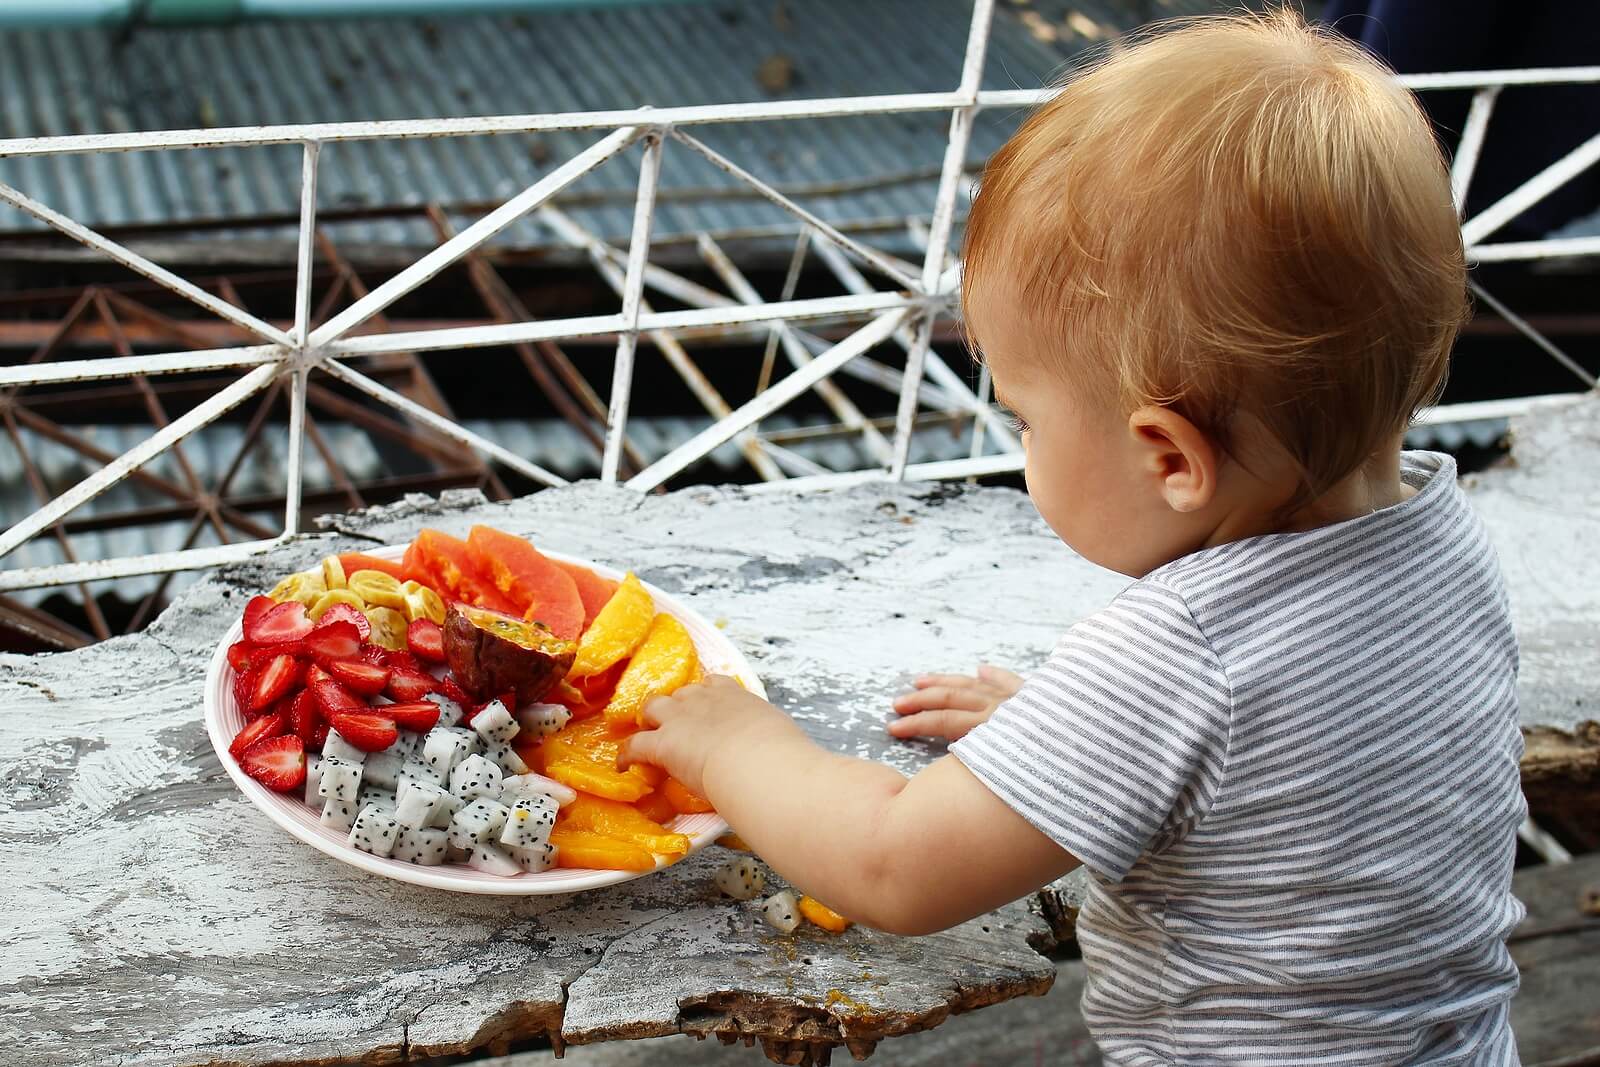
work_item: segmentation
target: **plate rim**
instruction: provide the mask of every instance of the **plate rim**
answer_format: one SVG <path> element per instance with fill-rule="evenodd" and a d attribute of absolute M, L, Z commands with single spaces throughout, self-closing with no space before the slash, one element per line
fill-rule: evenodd
<path fill-rule="evenodd" d="M 615 885 L 653 874 L 687 858 L 727 832 L 728 824 L 718 815 L 711 828 L 690 835 L 690 847 L 685 856 L 644 871 L 621 871 L 580 868 L 560 868 L 583 879 L 579 884 L 541 885 L 542 873 L 525 872 L 493 881 L 465 881 L 439 867 L 425 867 L 370 854 L 332 840 L 290 817 L 273 803 L 289 795 L 272 791 L 247 775 L 227 750 L 233 738 L 224 737 L 220 696 L 231 691 L 226 649 L 243 637 L 242 616 L 234 619 L 213 651 L 204 682 L 203 717 L 212 746 L 229 777 L 244 796 L 276 826 L 298 840 L 339 861 L 376 875 L 427 888 L 484 895 L 528 896 L 569 894 Z M 765 699 L 765 687 L 746 657 L 715 623 L 665 591 L 640 578 L 659 610 L 694 622 L 720 638 L 742 684 Z M 608 579 L 620 581 L 628 572 L 575 555 L 541 548 L 540 552 L 549 559 L 583 566 Z M 411 542 L 360 549 L 361 554 L 387 559 L 400 559 Z"/>

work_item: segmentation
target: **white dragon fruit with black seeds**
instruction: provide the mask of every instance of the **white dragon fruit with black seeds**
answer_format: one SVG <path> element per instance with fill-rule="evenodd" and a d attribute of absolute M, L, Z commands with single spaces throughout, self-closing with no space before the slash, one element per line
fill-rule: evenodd
<path fill-rule="evenodd" d="M 528 772 L 529 768 L 522 758 L 509 743 L 498 743 L 488 747 L 484 753 L 484 757 L 499 767 L 504 775 L 520 775 Z"/>
<path fill-rule="evenodd" d="M 308 806 L 319 807 L 323 804 L 324 799 L 319 792 L 322 757 L 316 754 L 308 754 L 306 758 L 307 771 L 304 795 L 304 801 Z"/>
<path fill-rule="evenodd" d="M 436 866 L 444 863 L 448 849 L 448 835 L 445 830 L 429 828 L 410 828 L 402 827 L 395 841 L 392 858 L 406 862 L 426 866 Z"/>
<path fill-rule="evenodd" d="M 324 798 L 335 798 L 349 802 L 356 801 L 363 782 L 363 765 L 349 762 L 337 757 L 327 757 L 321 762 L 318 795 Z"/>
<path fill-rule="evenodd" d="M 730 897 L 743 901 L 752 900 L 761 893 L 765 886 L 765 876 L 759 863 L 750 857 L 740 856 L 730 860 L 714 874 L 714 882 L 721 891 Z"/>
<path fill-rule="evenodd" d="M 370 755 L 364 766 L 364 778 L 368 784 L 392 791 L 396 789 L 404 762 L 403 758 L 390 750 L 384 750 Z"/>
<path fill-rule="evenodd" d="M 425 736 L 422 752 L 423 761 L 446 778 L 457 764 L 473 753 L 478 741 L 476 735 L 467 730 L 451 727 L 437 726 Z"/>
<path fill-rule="evenodd" d="M 563 705 L 550 703 L 534 703 L 517 712 L 516 719 L 522 730 L 532 734 L 545 735 L 555 733 L 565 726 L 571 719 L 571 711 Z"/>
<path fill-rule="evenodd" d="M 387 748 L 383 750 L 383 754 L 392 754 L 400 758 L 402 762 L 414 758 L 419 758 L 425 734 L 406 729 L 398 729 L 397 734 L 397 739 Z"/>
<path fill-rule="evenodd" d="M 443 787 L 447 777 L 419 758 L 413 756 L 404 763 L 397 777 L 396 791 L 398 795 L 408 783 L 422 783 Z"/>
<path fill-rule="evenodd" d="M 428 825 L 434 828 L 448 829 L 456 813 L 466 806 L 466 802 L 452 794 L 446 792 Z"/>
<path fill-rule="evenodd" d="M 499 837 L 501 845 L 523 848 L 535 848 L 548 842 L 549 835 L 554 826 L 558 806 L 551 797 L 518 799 L 510 808 Z"/>
<path fill-rule="evenodd" d="M 464 710 L 459 703 L 441 693 L 434 692 L 425 695 L 425 699 L 435 703 L 440 709 L 440 717 L 435 727 L 453 727 L 459 725 L 464 717 Z"/>
<path fill-rule="evenodd" d="M 502 772 L 498 766 L 481 756 L 475 754 L 469 756 L 452 769 L 449 780 L 449 791 L 467 802 L 477 797 L 498 798 L 501 792 Z"/>
<path fill-rule="evenodd" d="M 503 850 L 526 872 L 537 873 L 553 868 L 559 857 L 559 848 L 553 844 L 545 843 L 540 845 L 526 848 L 502 845 Z"/>
<path fill-rule="evenodd" d="M 478 844 L 493 843 L 507 819 L 510 810 L 493 800 L 480 797 L 459 810 L 453 818 L 449 828 L 450 842 L 458 847 L 470 848 Z"/>
<path fill-rule="evenodd" d="M 799 901 L 794 891 L 785 889 L 768 898 L 762 906 L 763 917 L 768 924 L 783 933 L 792 933 L 800 922 Z"/>
<path fill-rule="evenodd" d="M 392 854 L 400 828 L 391 810 L 385 810 L 374 805 L 368 805 L 359 812 L 349 833 L 348 842 L 353 848 L 386 858 Z"/>
<path fill-rule="evenodd" d="M 526 773 L 503 778 L 501 799 L 505 804 L 524 797 L 549 796 L 563 807 L 577 800 L 577 792 L 565 784 L 535 773 Z"/>
<path fill-rule="evenodd" d="M 397 804 L 395 794 L 378 786 L 370 785 L 363 785 L 358 798 L 358 809 L 371 805 L 393 812 Z"/>
<path fill-rule="evenodd" d="M 509 877 L 522 873 L 523 868 L 507 852 L 492 844 L 479 844 L 471 849 L 466 862 L 469 867 L 490 874 Z"/>
<path fill-rule="evenodd" d="M 345 740 L 337 731 L 330 728 L 322 749 L 324 757 L 338 758 L 350 763 L 361 764 L 365 762 L 368 754 Z"/>
<path fill-rule="evenodd" d="M 486 747 L 509 743 L 517 734 L 520 728 L 516 720 L 502 702 L 497 699 L 487 704 L 473 719 L 471 726 L 483 741 Z"/>
<path fill-rule="evenodd" d="M 356 800 L 344 801 L 330 796 L 324 802 L 319 822 L 323 827 L 340 832 L 349 832 L 359 809 Z"/>
<path fill-rule="evenodd" d="M 438 786 L 430 783 L 411 783 L 404 793 L 397 795 L 395 817 L 402 827 L 417 829 L 429 826 L 450 794 Z"/>

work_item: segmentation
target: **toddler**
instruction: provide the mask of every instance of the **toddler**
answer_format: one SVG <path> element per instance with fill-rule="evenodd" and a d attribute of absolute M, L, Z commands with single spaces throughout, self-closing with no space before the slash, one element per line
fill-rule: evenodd
<path fill-rule="evenodd" d="M 1465 305 L 1465 263 L 1445 165 L 1418 105 L 1372 58 L 1288 14 L 1195 21 L 1137 40 L 1071 80 L 988 163 L 967 226 L 962 298 L 967 330 L 1024 439 L 1028 493 L 1050 527 L 1081 556 L 1137 579 L 1111 605 L 1073 627 L 1027 681 L 991 668 L 975 679 L 936 676 L 898 703 L 893 733 L 957 736 L 948 754 L 914 776 L 818 749 L 786 715 L 722 677 L 651 702 L 621 761 L 655 763 L 704 796 L 782 877 L 857 921 L 909 935 L 941 930 L 1031 892 L 1082 864 L 1091 884 L 1077 927 L 1087 974 L 1082 1011 L 1108 1062 L 1120 1064 L 1515 1064 L 1507 1007 L 1519 981 L 1504 938 L 1524 914 L 1509 890 L 1521 800 L 1515 641 L 1491 543 L 1458 489 L 1450 457 L 1401 451 L 1408 420 L 1438 393 Z"/>

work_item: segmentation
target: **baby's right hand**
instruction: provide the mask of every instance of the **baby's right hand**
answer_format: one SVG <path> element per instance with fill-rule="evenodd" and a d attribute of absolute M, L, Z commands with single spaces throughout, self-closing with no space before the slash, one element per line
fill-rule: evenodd
<path fill-rule="evenodd" d="M 917 691 L 894 698 L 893 709 L 902 717 L 889 723 L 888 731 L 898 738 L 933 737 L 955 740 L 989 717 L 996 707 L 1016 693 L 1024 683 L 1022 677 L 1002 668 L 982 663 L 976 677 L 938 674 L 918 676 L 913 683 Z"/>

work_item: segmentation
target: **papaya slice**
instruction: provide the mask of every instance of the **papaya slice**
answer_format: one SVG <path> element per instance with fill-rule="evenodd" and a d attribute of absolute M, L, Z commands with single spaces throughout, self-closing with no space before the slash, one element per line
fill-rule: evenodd
<path fill-rule="evenodd" d="M 550 833 L 549 842 L 558 848 L 557 866 L 565 868 L 604 869 L 642 871 L 655 869 L 656 857 L 648 850 L 637 844 L 592 832 L 557 828 Z"/>
<path fill-rule="evenodd" d="M 466 542 L 437 530 L 423 528 L 408 548 L 402 563 L 403 580 L 410 579 L 432 588 L 446 598 L 521 618 L 522 610 L 496 588 L 492 580 L 478 569 L 471 556 Z"/>
<path fill-rule="evenodd" d="M 583 628 L 587 630 L 618 588 L 618 582 L 600 576 L 589 569 L 580 565 L 554 559 L 555 564 L 568 574 L 577 589 L 584 611 Z"/>
<path fill-rule="evenodd" d="M 572 672 L 575 678 L 601 674 L 623 660 L 633 656 L 648 638 L 656 615 L 653 600 L 634 574 L 630 571 L 579 641 Z"/>
<path fill-rule="evenodd" d="M 643 814 L 631 804 L 581 792 L 575 801 L 561 809 L 557 819 L 557 827 L 598 833 L 639 844 L 657 854 L 680 856 L 688 852 L 691 840 L 685 835 L 673 832 Z"/>
<path fill-rule="evenodd" d="M 480 524 L 471 528 L 467 541 L 469 555 L 478 570 L 489 577 L 498 592 L 513 604 L 524 619 L 541 623 L 563 640 L 576 640 L 583 629 L 584 619 L 583 603 L 573 578 L 524 539 Z"/>
<path fill-rule="evenodd" d="M 362 570 L 376 570 L 389 575 L 399 581 L 405 581 L 404 563 L 365 554 L 352 552 L 339 554 L 338 558 L 346 575 L 352 575 Z"/>
<path fill-rule="evenodd" d="M 699 670 L 699 662 L 692 638 L 678 620 L 665 613 L 657 613 L 644 641 L 630 659 L 604 712 L 604 718 L 614 733 L 622 733 L 642 725 L 642 708 L 649 700 L 658 696 L 669 695 L 693 680 Z"/>
<path fill-rule="evenodd" d="M 709 813 L 715 810 L 709 801 L 690 791 L 679 781 L 669 776 L 661 784 L 658 788 L 659 793 L 672 807 L 675 813 L 682 814 Z"/>

